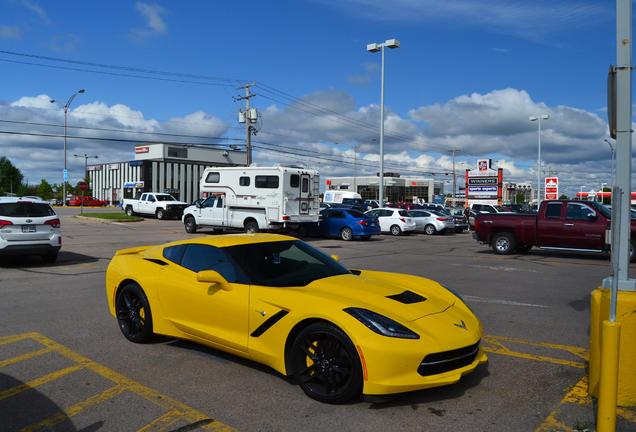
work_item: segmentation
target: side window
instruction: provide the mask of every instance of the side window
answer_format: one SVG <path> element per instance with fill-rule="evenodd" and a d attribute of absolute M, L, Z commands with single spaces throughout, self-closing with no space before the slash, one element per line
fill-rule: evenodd
<path fill-rule="evenodd" d="M 237 276 L 234 266 L 229 260 L 225 252 L 218 248 L 212 246 L 200 244 L 188 244 L 186 249 L 182 256 L 181 263 L 182 266 L 194 272 L 206 270 L 214 270 L 218 272 L 229 282 L 236 282 Z"/>
<path fill-rule="evenodd" d="M 155 202 L 156 200 L 154 195 L 150 194 L 148 194 L 147 201 L 150 202 Z"/>
<path fill-rule="evenodd" d="M 576 203 L 567 203 L 567 212 L 566 217 L 567 219 L 582 220 L 588 220 L 597 214 L 590 208 L 584 205 Z"/>
<path fill-rule="evenodd" d="M 378 211 L 376 210 L 373 210 L 369 211 L 365 214 L 371 217 L 377 217 L 378 215 Z"/>
<path fill-rule="evenodd" d="M 482 208 L 482 211 L 487 211 L 485 212 L 490 213 L 492 214 L 496 213 L 496 211 L 493 206 L 488 205 L 484 205 Z"/>
<path fill-rule="evenodd" d="M 183 255 L 187 245 L 178 245 L 169 247 L 163 249 L 163 257 L 172 262 L 178 264 L 180 264 Z"/>
<path fill-rule="evenodd" d="M 423 217 L 430 217 L 431 215 L 430 213 L 426 212 L 420 212 L 420 215 Z"/>
<path fill-rule="evenodd" d="M 307 178 L 303 178 L 302 181 L 302 185 L 301 192 L 305 193 L 309 191 L 309 179 Z"/>
<path fill-rule="evenodd" d="M 345 217 L 344 212 L 342 211 L 336 211 L 332 212 L 332 218 L 344 219 Z"/>
<path fill-rule="evenodd" d="M 209 172 L 206 177 L 205 182 L 208 183 L 219 183 L 220 181 L 220 173 L 218 172 Z"/>
<path fill-rule="evenodd" d="M 219 208 L 223 207 L 223 198 L 222 196 L 218 196 L 216 202 L 216 207 Z"/>
<path fill-rule="evenodd" d="M 562 206 L 562 203 L 549 203 L 547 204 L 546 213 L 546 217 L 551 218 L 560 218 Z"/>
<path fill-rule="evenodd" d="M 255 176 L 255 187 L 260 188 L 277 189 L 279 186 L 279 176 Z"/>
<path fill-rule="evenodd" d="M 297 188 L 299 185 L 300 176 L 297 174 L 292 174 L 290 177 L 290 187 L 295 188 Z"/>
<path fill-rule="evenodd" d="M 145 201 L 147 198 L 147 194 L 144 193 L 144 195 L 143 193 L 139 199 L 142 201 Z"/>
<path fill-rule="evenodd" d="M 211 196 L 204 200 L 202 204 L 202 207 L 212 207 L 214 206 L 214 202 L 216 198 L 217 197 Z"/>
<path fill-rule="evenodd" d="M 392 217 L 394 215 L 394 211 L 392 210 L 382 210 L 382 216 L 388 217 Z"/>
<path fill-rule="evenodd" d="M 239 185 L 242 186 L 249 186 L 250 184 L 250 177 L 246 176 L 243 176 L 239 178 Z"/>

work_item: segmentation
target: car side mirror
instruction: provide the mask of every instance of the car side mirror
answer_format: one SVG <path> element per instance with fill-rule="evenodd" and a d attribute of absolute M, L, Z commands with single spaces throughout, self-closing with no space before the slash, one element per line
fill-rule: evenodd
<path fill-rule="evenodd" d="M 595 220 L 597 217 L 596 213 L 588 213 L 586 216 L 587 219 L 590 220 Z"/>
<path fill-rule="evenodd" d="M 228 282 L 221 274 L 216 271 L 212 270 L 204 270 L 197 273 L 197 281 L 204 283 L 209 283 L 213 286 L 216 286 L 221 289 L 225 291 L 231 291 L 232 289 L 231 285 Z"/>
<path fill-rule="evenodd" d="M 338 255 L 332 254 L 331 257 L 334 261 L 338 262 L 340 261 L 340 257 Z"/>

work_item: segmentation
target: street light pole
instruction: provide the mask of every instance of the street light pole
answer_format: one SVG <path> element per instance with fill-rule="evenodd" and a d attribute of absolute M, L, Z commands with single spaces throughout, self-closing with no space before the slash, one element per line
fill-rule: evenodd
<path fill-rule="evenodd" d="M 540 196 L 541 188 L 541 120 L 547 120 L 551 117 L 547 114 L 545 115 L 533 116 L 529 117 L 529 121 L 538 121 L 538 149 L 537 172 L 537 209 L 542 201 Z"/>
<path fill-rule="evenodd" d="M 604 186 L 608 183 L 602 182 L 599 196 L 601 203 L 604 204 L 604 196 L 603 194 L 604 190 Z"/>
<path fill-rule="evenodd" d="M 616 162 L 615 153 L 615 149 L 611 142 L 607 139 L 603 139 L 608 145 L 610 149 L 611 155 L 611 166 L 612 186 L 616 185 L 615 184 L 615 166 Z"/>
<path fill-rule="evenodd" d="M 380 166 L 379 203 L 380 207 L 383 207 L 384 203 L 384 89 L 385 57 L 384 48 L 397 48 L 400 46 L 400 42 L 396 39 L 390 39 L 382 43 L 373 43 L 367 45 L 367 51 L 372 52 L 381 52 L 381 85 L 380 118 Z"/>
<path fill-rule="evenodd" d="M 66 206 L 66 184 L 68 179 L 67 162 L 67 116 L 69 108 L 72 102 L 78 94 L 85 93 L 85 89 L 80 89 L 72 95 L 69 98 L 63 108 L 64 112 L 64 164 L 63 187 L 63 195 L 62 199 L 64 208 Z M 55 100 L 50 100 L 51 104 L 55 102 Z"/>

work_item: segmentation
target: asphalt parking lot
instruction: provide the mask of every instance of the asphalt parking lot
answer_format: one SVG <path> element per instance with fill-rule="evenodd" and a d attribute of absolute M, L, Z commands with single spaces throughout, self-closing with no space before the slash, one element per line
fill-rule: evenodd
<path fill-rule="evenodd" d="M 162 339 L 153 344 L 137 345 L 125 340 L 107 309 L 104 291 L 104 273 L 111 255 L 120 248 L 159 243 L 188 237 L 179 221 L 146 220 L 142 222 L 107 224 L 73 218 L 78 209 L 59 209 L 65 242 L 56 265 L 44 265 L 38 258 L 0 262 L 0 270 L 0 431 L 54 431 L 213 430 L 275 431 L 284 430 L 401 431 L 552 431 L 594 425 L 594 408 L 584 391 L 588 340 L 589 294 L 610 271 L 607 256 L 562 254 L 534 251 L 526 255 L 496 256 L 487 247 L 476 244 L 469 234 L 433 236 L 380 237 L 367 242 L 344 242 L 337 240 L 307 239 L 326 252 L 339 255 L 344 266 L 411 273 L 434 279 L 460 292 L 484 324 L 489 363 L 455 385 L 391 397 L 386 400 L 367 400 L 343 406 L 324 405 L 307 398 L 300 389 L 269 369 L 192 343 Z M 621 408 L 618 431 L 636 430 L 636 412 Z"/>

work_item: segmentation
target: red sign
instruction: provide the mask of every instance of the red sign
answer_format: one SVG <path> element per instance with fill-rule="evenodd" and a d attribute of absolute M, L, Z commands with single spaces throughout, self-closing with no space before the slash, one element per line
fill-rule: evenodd
<path fill-rule="evenodd" d="M 559 192 L 558 191 L 558 177 L 545 177 L 545 200 L 554 200 L 558 199 Z"/>
<path fill-rule="evenodd" d="M 326 185 L 331 185 L 331 180 L 327 179 L 326 181 Z"/>
<path fill-rule="evenodd" d="M 149 147 L 147 146 L 138 146 L 140 147 L 135 147 L 135 152 L 136 154 L 149 153 Z"/>
<path fill-rule="evenodd" d="M 79 181 L 77 185 L 80 190 L 85 191 L 88 189 L 88 184 L 86 182 L 82 181 Z"/>

